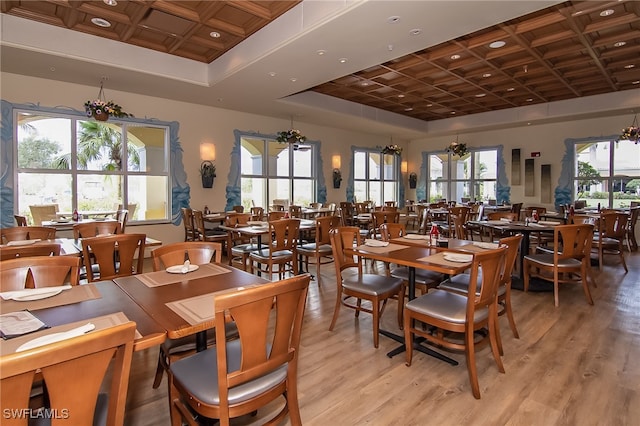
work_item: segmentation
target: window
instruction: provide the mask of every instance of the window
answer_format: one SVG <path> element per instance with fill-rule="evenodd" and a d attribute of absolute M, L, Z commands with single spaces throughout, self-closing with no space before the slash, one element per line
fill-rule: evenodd
<path fill-rule="evenodd" d="M 317 172 L 317 144 L 310 142 L 299 144 L 280 143 L 273 139 L 244 136 L 240 138 L 241 184 L 241 203 L 247 209 L 253 205 L 265 207 L 273 204 L 273 200 L 280 199 L 289 201 L 296 205 L 306 206 L 316 201 Z"/>
<path fill-rule="evenodd" d="M 632 201 L 640 202 L 640 144 L 635 144 L 630 141 L 590 141 L 586 142 L 577 142 L 575 146 L 574 171 L 573 175 L 574 185 L 574 200 L 585 200 L 588 206 L 598 206 L 614 208 L 623 207 L 628 207 Z"/>
<path fill-rule="evenodd" d="M 377 205 L 384 205 L 384 201 L 399 201 L 399 196 L 400 156 L 391 154 L 383 154 L 378 151 L 360 149 L 356 149 L 353 158 L 354 182 L 354 194 L 355 200 L 362 201 L 368 200 L 372 201 Z"/>
<path fill-rule="evenodd" d="M 431 203 L 442 199 L 453 200 L 460 202 L 464 197 L 473 200 L 483 200 L 496 199 L 496 191 L 498 175 L 498 150 L 494 149 L 474 150 L 461 157 L 445 152 L 426 153 L 428 177 L 427 188 L 427 198 Z"/>
<path fill-rule="evenodd" d="M 29 205 L 48 204 L 57 204 L 60 212 L 71 212 L 76 209 L 80 212 L 103 212 L 113 211 L 124 206 L 129 209 L 129 221 L 166 221 L 170 219 L 171 205 L 171 194 L 169 170 L 169 130 L 167 126 L 145 124 L 132 122 L 118 122 L 116 118 L 105 122 L 84 119 L 77 115 L 38 112 L 14 109 L 15 137 L 16 143 L 15 168 L 17 175 L 16 189 L 18 212 L 22 215 L 31 216 Z"/>

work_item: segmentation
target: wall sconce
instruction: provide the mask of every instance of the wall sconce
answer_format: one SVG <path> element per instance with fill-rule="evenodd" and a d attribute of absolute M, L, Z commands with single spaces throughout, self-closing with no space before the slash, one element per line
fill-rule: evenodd
<path fill-rule="evenodd" d="M 406 174 L 408 171 L 408 165 L 407 161 L 402 161 L 401 164 L 401 173 L 402 173 Z"/>
<path fill-rule="evenodd" d="M 340 188 L 341 182 L 342 180 L 340 168 L 341 166 L 341 159 L 340 155 L 333 155 L 332 158 L 333 174 L 332 172 L 333 178 L 333 185 L 334 189 Z"/>
<path fill-rule="evenodd" d="M 203 161 L 215 161 L 216 157 L 215 146 L 213 143 L 201 143 L 200 146 L 200 159 Z"/>

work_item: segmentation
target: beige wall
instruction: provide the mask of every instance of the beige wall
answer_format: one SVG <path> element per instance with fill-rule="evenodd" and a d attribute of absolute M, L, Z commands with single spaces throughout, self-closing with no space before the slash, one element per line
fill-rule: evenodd
<path fill-rule="evenodd" d="M 225 208 L 227 178 L 230 164 L 229 159 L 234 140 L 233 130 L 250 131 L 271 134 L 290 128 L 290 118 L 278 119 L 199 105 L 111 90 L 106 84 L 105 91 L 107 100 L 113 100 L 123 106 L 123 110 L 140 118 L 156 118 L 163 121 L 176 121 L 180 123 L 179 138 L 184 151 L 183 160 L 191 192 L 191 204 L 193 208 L 203 208 L 205 204 L 212 210 L 221 210 Z M 309 124 L 296 120 L 295 127 L 299 129 L 311 140 L 320 140 L 327 190 L 327 201 L 339 202 L 345 199 L 345 189 L 351 155 L 351 146 L 383 146 L 388 144 L 389 136 L 365 134 Z M 0 87 L 2 99 L 14 103 L 37 103 L 45 107 L 62 106 L 84 111 L 83 103 L 97 96 L 99 88 L 73 84 L 6 73 L 2 73 Z M 217 175 L 213 189 L 203 189 L 198 171 L 200 163 L 200 143 L 215 143 Z M 182 228 L 167 224 L 131 228 L 131 232 L 143 232 L 154 238 L 167 242 L 182 241 L 184 234 Z M 333 189 L 331 178 L 331 157 L 336 154 L 341 155 L 343 182 L 340 189 Z M 394 139 L 394 143 L 404 144 Z"/>

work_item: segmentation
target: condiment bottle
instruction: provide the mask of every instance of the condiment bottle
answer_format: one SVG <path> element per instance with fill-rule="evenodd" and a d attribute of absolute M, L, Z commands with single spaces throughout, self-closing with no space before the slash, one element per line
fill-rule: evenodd
<path fill-rule="evenodd" d="M 206 215 L 210 214 L 210 211 L 207 205 L 205 205 L 203 211 L 204 215 Z"/>
<path fill-rule="evenodd" d="M 569 212 L 570 216 L 574 216 L 575 212 L 575 208 L 574 205 L 570 205 L 569 210 Z"/>
<path fill-rule="evenodd" d="M 532 220 L 535 224 L 536 223 L 538 222 L 538 214 L 536 209 L 535 208 L 532 212 Z"/>
<path fill-rule="evenodd" d="M 439 237 L 439 232 L 437 226 L 434 224 L 433 224 L 430 231 L 430 245 L 433 246 L 437 245 L 437 241 Z"/>
<path fill-rule="evenodd" d="M 72 220 L 74 221 L 78 221 L 79 219 L 79 215 L 77 209 L 74 209 L 72 216 Z"/>

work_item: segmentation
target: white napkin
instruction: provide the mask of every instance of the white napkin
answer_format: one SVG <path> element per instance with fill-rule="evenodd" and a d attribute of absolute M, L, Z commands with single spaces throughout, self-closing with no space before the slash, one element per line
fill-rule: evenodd
<path fill-rule="evenodd" d="M 19 246 L 30 245 L 35 243 L 41 241 L 41 239 L 31 239 L 27 240 L 19 240 L 9 241 L 6 246 Z"/>
<path fill-rule="evenodd" d="M 510 219 L 506 218 L 500 218 L 500 221 L 505 222 L 506 222 L 510 223 L 511 221 Z"/>
<path fill-rule="evenodd" d="M 65 332 L 56 333 L 39 337 L 29 341 L 23 344 L 16 349 L 16 352 L 19 352 L 35 348 L 53 343 L 72 338 L 84 335 L 84 334 L 95 329 L 95 325 L 92 323 L 88 323 L 84 325 Z"/>
<path fill-rule="evenodd" d="M 560 225 L 560 223 L 556 221 L 539 221 L 537 222 L 541 225 L 552 226 Z"/>
<path fill-rule="evenodd" d="M 73 288 L 69 283 L 68 285 L 58 286 L 44 287 L 32 289 L 25 289 L 12 291 L 8 291 L 0 293 L 0 297 L 5 300 L 10 300 L 16 297 L 22 297 L 26 296 L 42 294 L 46 294 L 54 292 L 58 290 L 67 290 Z"/>
<path fill-rule="evenodd" d="M 188 260 L 186 260 L 183 265 L 181 269 L 181 271 L 184 275 L 185 274 L 189 272 L 190 265 L 190 261 Z"/>
<path fill-rule="evenodd" d="M 369 239 L 365 239 L 365 244 L 366 246 L 375 247 L 385 247 L 389 245 L 389 242 L 379 241 L 381 240 Z"/>

